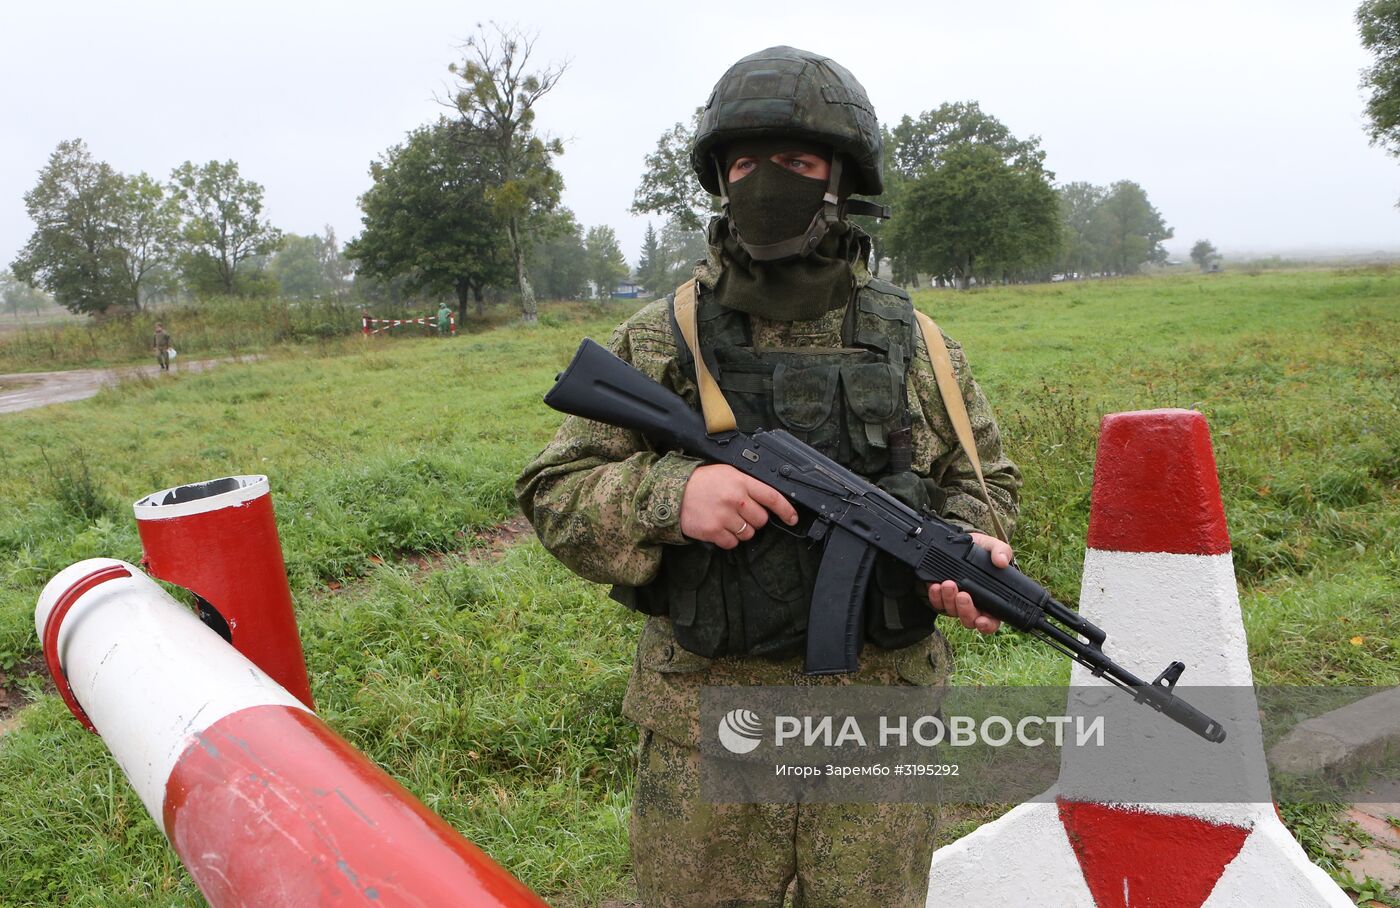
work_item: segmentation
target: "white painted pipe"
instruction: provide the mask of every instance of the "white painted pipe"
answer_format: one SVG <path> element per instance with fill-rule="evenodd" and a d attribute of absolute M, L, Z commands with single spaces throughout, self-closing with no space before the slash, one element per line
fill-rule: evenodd
<path fill-rule="evenodd" d="M 71 686 L 70 706 L 97 731 L 212 906 L 403 905 L 544 906 L 540 900 L 320 721 L 308 708 L 135 567 L 112 559 L 90 559 L 64 569 L 47 584 L 36 607 L 35 623 L 61 691 Z"/>

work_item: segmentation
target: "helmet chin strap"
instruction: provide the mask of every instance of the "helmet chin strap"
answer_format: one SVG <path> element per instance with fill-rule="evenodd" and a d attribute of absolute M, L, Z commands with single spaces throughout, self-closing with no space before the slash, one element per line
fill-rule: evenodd
<path fill-rule="evenodd" d="M 730 218 L 730 227 L 737 242 L 755 261 L 774 261 L 793 257 L 804 258 L 814 251 L 833 225 L 840 221 L 844 213 L 864 214 L 885 218 L 890 218 L 890 208 L 859 200 L 851 200 L 842 205 L 838 195 L 843 166 L 843 156 L 833 148 L 829 176 L 822 206 L 815 214 L 807 229 L 802 234 L 771 244 L 752 244 L 745 241 Z M 716 155 L 714 161 L 719 179 L 720 197 L 723 215 L 730 217 L 728 187 L 725 171 Z"/>

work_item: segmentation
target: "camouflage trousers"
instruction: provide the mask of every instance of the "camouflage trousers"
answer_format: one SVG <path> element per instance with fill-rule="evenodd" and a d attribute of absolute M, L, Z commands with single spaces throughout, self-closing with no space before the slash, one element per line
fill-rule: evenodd
<path fill-rule="evenodd" d="M 860 804 L 734 804 L 705 802 L 700 793 L 700 752 L 642 728 L 630 834 L 640 900 L 644 908 L 781 908 L 790 885 L 795 880 L 793 908 L 833 908 L 837 906 L 870 906 L 874 908 L 922 908 L 926 903 L 937 806 L 917 803 Z"/>

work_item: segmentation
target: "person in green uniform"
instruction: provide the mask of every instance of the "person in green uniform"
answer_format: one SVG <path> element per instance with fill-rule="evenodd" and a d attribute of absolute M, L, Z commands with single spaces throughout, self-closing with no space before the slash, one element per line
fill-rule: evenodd
<path fill-rule="evenodd" d="M 869 592 L 860 672 L 854 676 L 803 676 L 802 653 L 819 552 L 783 530 L 798 516 L 778 492 L 726 465 L 705 465 L 675 450 L 658 450 L 637 433 L 570 416 L 547 447 L 522 471 L 515 493 L 545 548 L 589 581 L 613 584 L 613 598 L 646 615 L 622 709 L 640 727 L 639 757 L 630 831 L 639 894 L 645 906 L 781 906 L 791 885 L 798 906 L 924 906 L 936 813 L 926 804 L 708 804 L 699 795 L 699 691 L 705 685 L 864 684 L 937 686 L 946 683 L 951 651 L 934 624 L 939 613 L 986 634 L 998 627 L 952 582 L 929 586 L 893 560 L 878 560 Z M 1011 547 L 991 534 L 998 518 L 1009 534 L 1017 512 L 1018 470 L 1004 454 L 996 423 L 959 344 L 943 336 L 990 490 L 986 501 L 938 392 L 933 367 L 908 294 L 870 274 L 870 239 L 847 216 L 874 208 L 850 195 L 876 196 L 883 188 L 881 135 L 876 115 L 861 84 L 833 59 L 789 47 L 774 47 L 741 59 L 718 82 L 703 113 L 690 161 L 697 178 L 724 206 L 708 227 L 709 254 L 678 294 L 646 306 L 612 332 L 610 350 L 700 409 L 693 355 L 678 333 L 673 300 L 694 293 L 699 349 L 743 431 L 783 427 L 913 506 L 935 513 L 973 533 L 1000 567 L 1011 563 Z"/>
<path fill-rule="evenodd" d="M 450 330 L 452 313 L 446 303 L 442 303 L 437 313 L 437 319 L 436 323 L 437 331 L 440 336 L 444 336 L 448 335 Z"/>
<path fill-rule="evenodd" d="M 159 321 L 154 327 L 153 344 L 157 357 L 157 361 L 160 371 L 169 371 L 170 351 L 173 346 L 171 336 Z"/>

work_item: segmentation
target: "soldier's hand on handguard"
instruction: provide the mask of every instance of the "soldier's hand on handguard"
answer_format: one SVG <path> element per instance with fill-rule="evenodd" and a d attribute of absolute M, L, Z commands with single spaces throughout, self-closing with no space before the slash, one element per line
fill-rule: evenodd
<path fill-rule="evenodd" d="M 960 591 L 955 581 L 948 580 L 938 584 L 930 584 L 928 589 L 930 603 L 935 610 L 957 619 L 967 628 L 986 634 L 995 633 L 1001 624 L 1000 620 L 977 610 L 970 594 Z M 972 531 L 971 536 L 974 543 L 990 552 L 992 564 L 1000 569 L 1011 565 L 1014 556 L 1012 548 L 1006 543 L 992 536 Z"/>
<path fill-rule="evenodd" d="M 778 491 L 726 464 L 712 464 L 695 468 L 683 491 L 679 520 L 681 532 L 690 539 L 712 543 L 723 549 L 731 549 L 750 538 L 768 522 L 770 512 L 789 525 L 796 524 L 798 516 L 792 504 Z"/>

